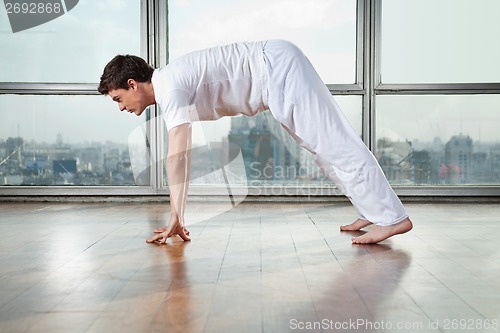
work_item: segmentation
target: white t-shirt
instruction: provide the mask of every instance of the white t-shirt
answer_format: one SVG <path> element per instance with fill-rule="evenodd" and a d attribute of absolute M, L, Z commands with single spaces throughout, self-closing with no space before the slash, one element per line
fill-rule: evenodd
<path fill-rule="evenodd" d="M 161 110 L 168 130 L 185 123 L 201 120 L 215 120 L 225 116 L 233 116 L 241 114 L 252 116 L 259 112 L 267 109 L 267 77 L 263 53 L 264 42 L 251 42 L 247 43 L 236 43 L 193 52 L 176 59 L 163 68 L 154 70 L 152 78 L 156 102 Z"/>

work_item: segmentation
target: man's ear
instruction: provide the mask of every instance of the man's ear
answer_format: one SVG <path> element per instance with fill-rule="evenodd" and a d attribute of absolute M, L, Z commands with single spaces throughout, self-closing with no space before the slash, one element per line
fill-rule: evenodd
<path fill-rule="evenodd" d="M 127 82 L 129 89 L 133 89 L 136 90 L 138 85 L 136 81 L 133 79 L 128 79 Z"/>

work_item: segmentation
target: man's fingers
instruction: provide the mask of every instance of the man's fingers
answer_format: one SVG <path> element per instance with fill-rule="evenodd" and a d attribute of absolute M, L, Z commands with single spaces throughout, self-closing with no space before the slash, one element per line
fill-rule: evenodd
<path fill-rule="evenodd" d="M 156 236 L 153 236 L 147 239 L 146 242 L 148 243 L 152 243 L 156 241 L 157 240 L 157 236 L 159 235 L 154 235 Z"/>
<path fill-rule="evenodd" d="M 162 243 L 165 243 L 166 239 L 167 238 L 163 235 L 161 234 L 157 234 L 147 239 L 148 244 L 149 243 L 158 242 Z"/>
<path fill-rule="evenodd" d="M 178 226 L 180 227 L 175 228 L 175 232 L 174 230 L 169 230 L 169 227 L 161 228 L 153 230 L 156 234 L 145 241 L 148 243 L 166 243 L 167 239 L 173 236 L 173 235 L 177 235 L 185 241 L 189 241 L 191 240 L 189 236 L 189 231 L 183 227 Z"/>

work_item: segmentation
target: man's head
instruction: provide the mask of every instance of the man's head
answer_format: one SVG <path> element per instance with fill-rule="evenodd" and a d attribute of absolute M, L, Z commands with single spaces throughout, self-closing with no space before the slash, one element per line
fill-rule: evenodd
<path fill-rule="evenodd" d="M 141 115 L 146 107 L 155 103 L 154 92 L 151 82 L 151 80 L 154 69 L 141 58 L 133 55 L 117 55 L 105 66 L 104 71 L 100 79 L 98 90 L 102 95 L 109 95 L 112 99 L 118 103 L 121 111 L 126 110 L 131 113 L 135 113 L 137 116 Z"/>

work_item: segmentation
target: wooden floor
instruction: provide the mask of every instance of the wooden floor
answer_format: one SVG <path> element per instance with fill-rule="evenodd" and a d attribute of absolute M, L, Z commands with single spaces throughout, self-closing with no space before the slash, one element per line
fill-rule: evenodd
<path fill-rule="evenodd" d="M 162 203 L 58 203 L 0 203 L 0 332 L 62 332 L 67 333 L 90 332 L 235 332 L 500 332 L 500 206 L 491 204 L 406 204 L 415 226 L 411 233 L 395 237 L 378 245 L 356 246 L 350 244 L 350 238 L 358 233 L 339 232 L 339 225 L 353 221 L 355 211 L 348 204 L 244 203 L 228 211 L 214 203 L 191 204 L 191 242 L 174 241 L 161 246 L 144 243 L 153 229 L 163 225 L 168 215 L 167 205 Z"/>

